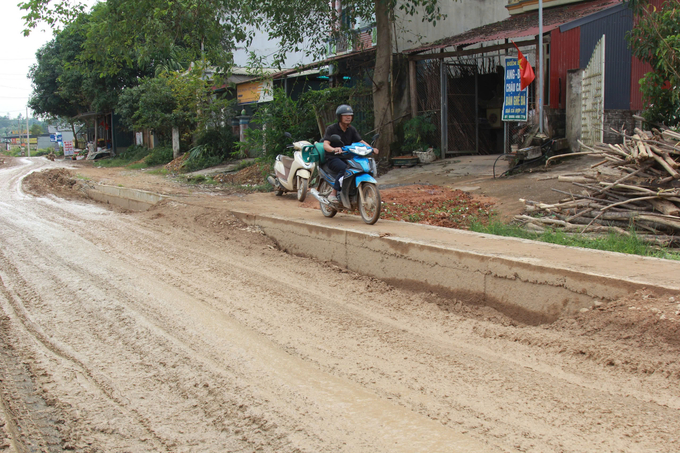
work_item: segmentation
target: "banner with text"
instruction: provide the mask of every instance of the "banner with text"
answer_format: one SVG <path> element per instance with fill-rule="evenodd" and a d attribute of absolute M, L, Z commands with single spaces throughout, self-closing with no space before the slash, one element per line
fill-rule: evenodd
<path fill-rule="evenodd" d="M 237 97 L 239 105 L 267 102 L 271 102 L 273 99 L 273 81 L 269 78 L 268 80 L 251 82 L 244 83 L 237 85 Z"/>
<path fill-rule="evenodd" d="M 528 89 L 520 90 L 520 69 L 517 57 L 505 57 L 505 69 L 504 100 L 502 114 L 502 121 L 513 121 L 526 122 L 528 114 Z"/>
<path fill-rule="evenodd" d="M 64 156 L 72 156 L 74 153 L 74 145 L 72 141 L 65 141 L 63 142 L 64 152 Z"/>

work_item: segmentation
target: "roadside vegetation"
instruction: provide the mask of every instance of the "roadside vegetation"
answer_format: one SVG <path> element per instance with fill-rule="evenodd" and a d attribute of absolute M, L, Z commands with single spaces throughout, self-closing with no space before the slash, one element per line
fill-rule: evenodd
<path fill-rule="evenodd" d="M 142 146 L 133 145 L 124 152 L 112 158 L 101 159 L 96 161 L 95 166 L 104 167 L 126 167 L 132 169 L 138 169 L 162 165 L 166 164 L 172 160 L 172 149 L 165 147 L 158 147 L 151 150 Z"/>
<path fill-rule="evenodd" d="M 625 236 L 613 231 L 605 235 L 591 236 L 576 234 L 568 234 L 560 230 L 548 229 L 541 233 L 532 232 L 513 224 L 507 224 L 495 219 L 486 223 L 475 219 L 470 226 L 471 231 L 509 237 L 514 237 L 561 245 L 644 256 L 675 260 L 680 260 L 680 250 L 657 245 L 651 245 L 640 238 L 636 233 L 635 229 L 631 228 Z"/>

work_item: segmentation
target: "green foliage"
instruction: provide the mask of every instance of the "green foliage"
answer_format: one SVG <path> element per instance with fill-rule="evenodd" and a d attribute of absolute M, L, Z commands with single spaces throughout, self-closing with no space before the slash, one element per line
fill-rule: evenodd
<path fill-rule="evenodd" d="M 42 124 L 34 123 L 36 124 L 31 125 L 29 131 L 30 129 L 30 135 L 33 136 L 41 135 L 47 132 L 46 131 L 46 130 Z"/>
<path fill-rule="evenodd" d="M 167 72 L 157 77 L 142 79 L 137 86 L 124 89 L 121 94 L 117 106 L 117 111 L 121 116 L 123 124 L 130 129 L 138 130 L 147 129 L 153 129 L 160 141 L 165 144 L 170 142 L 173 127 L 179 128 L 181 133 L 192 131 L 202 122 L 200 112 L 210 104 L 209 91 L 205 81 L 201 79 L 199 69 L 185 74 Z"/>
<path fill-rule="evenodd" d="M 431 144 L 436 131 L 436 127 L 432 120 L 432 114 L 425 114 L 423 115 L 414 117 L 404 122 L 403 129 L 404 140 L 400 150 L 403 152 L 411 152 L 419 150 L 423 150 Z"/>
<path fill-rule="evenodd" d="M 156 68 L 187 69 L 191 62 L 208 61 L 217 68 L 229 69 L 232 59 L 231 50 L 236 48 L 238 43 L 249 44 L 249 36 L 244 25 L 255 24 L 250 3 L 237 0 L 174 0 L 111 0 L 97 3 L 88 14 L 83 7 L 73 8 L 74 0 L 26 0 L 18 5 L 25 10 L 26 35 L 42 21 L 56 29 L 69 26 L 84 16 L 89 15 L 92 19 L 83 48 L 83 57 L 93 63 L 93 68 L 102 76 L 117 76 L 123 69 L 137 66 L 152 69 L 154 73 Z"/>
<path fill-rule="evenodd" d="M 642 241 L 632 228 L 627 236 L 613 232 L 601 237 L 595 238 L 577 235 L 569 235 L 560 230 L 547 229 L 544 233 L 531 232 L 513 224 L 505 224 L 497 220 L 486 224 L 475 222 L 469 227 L 471 231 L 509 237 L 523 238 L 560 245 L 592 249 L 668 259 L 680 260 L 680 253 L 671 249 L 652 246 Z"/>
<path fill-rule="evenodd" d="M 31 152 L 31 156 L 34 157 L 42 156 L 47 155 L 51 152 L 55 151 L 54 150 L 50 148 L 40 148 L 42 149 L 32 150 Z"/>
<path fill-rule="evenodd" d="M 255 154 L 271 159 L 280 154 L 292 155 L 292 151 L 286 147 L 293 141 L 306 140 L 314 142 L 322 138 L 317 125 L 315 112 L 330 111 L 334 112 L 339 104 L 353 104 L 354 100 L 366 95 L 370 89 L 365 87 L 339 87 L 320 90 L 308 91 L 302 94 L 297 101 L 285 95 L 284 91 L 280 89 L 275 89 L 273 101 L 256 112 L 250 122 L 254 127 L 246 131 L 246 141 L 237 144 L 238 148 L 237 154 L 240 158 Z M 372 111 L 365 113 L 363 122 L 352 122 L 361 134 L 363 129 L 373 122 Z M 286 131 L 292 135 L 292 140 L 285 136 Z"/>
<path fill-rule="evenodd" d="M 143 146 L 134 145 L 127 148 L 125 151 L 114 158 L 101 160 L 97 161 L 96 165 L 100 167 L 118 167 L 143 168 L 166 164 L 171 161 L 173 157 L 173 153 L 171 148 L 159 146 L 151 150 Z"/>
<path fill-rule="evenodd" d="M 371 87 L 360 85 L 362 86 L 348 87 L 343 86 L 318 90 L 311 90 L 304 93 L 300 98 L 300 104 L 311 110 L 312 115 L 316 112 L 335 112 L 338 105 L 347 104 L 352 105 L 355 112 L 352 124 L 362 135 L 372 130 L 374 121 L 372 105 L 358 105 L 357 103 L 371 98 Z"/>
<path fill-rule="evenodd" d="M 198 145 L 190 150 L 187 157 L 182 166 L 183 171 L 187 172 L 191 172 L 217 165 L 223 161 L 223 157 L 213 154 L 212 151 L 208 145 Z"/>
<path fill-rule="evenodd" d="M 680 121 L 680 0 L 667 0 L 658 10 L 646 0 L 637 0 L 629 3 L 638 19 L 638 23 L 629 33 L 628 38 L 633 54 L 642 61 L 648 63 L 652 66 L 653 72 L 647 74 L 640 81 L 641 91 L 647 106 L 642 115 L 649 121 L 656 123 L 664 123 L 670 126 L 677 126 Z"/>
<path fill-rule="evenodd" d="M 282 89 L 275 89 L 273 95 L 273 101 L 259 109 L 251 119 L 251 123 L 254 127 L 246 131 L 244 142 L 238 143 L 238 156 L 258 154 L 273 160 L 277 154 L 292 155 L 292 151 L 286 148 L 292 141 L 307 140 L 314 141 L 319 135 L 313 110 L 301 101 L 296 101 L 287 96 Z M 289 132 L 293 136 L 292 140 L 285 136 L 285 132 Z"/>
<path fill-rule="evenodd" d="M 144 160 L 145 164 L 148 166 L 152 166 L 165 165 L 173 160 L 173 151 L 171 147 L 158 146 L 151 150 Z"/>

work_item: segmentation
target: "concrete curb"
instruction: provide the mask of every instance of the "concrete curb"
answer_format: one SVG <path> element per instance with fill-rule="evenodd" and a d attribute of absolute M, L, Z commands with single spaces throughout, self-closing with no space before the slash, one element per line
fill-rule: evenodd
<path fill-rule="evenodd" d="M 99 202 L 109 204 L 113 204 L 122 208 L 134 211 L 145 211 L 149 209 L 165 197 L 151 192 L 114 186 L 102 185 L 84 187 L 84 190 L 88 197 Z"/>
<path fill-rule="evenodd" d="M 233 214 L 246 223 L 260 227 L 266 235 L 276 240 L 285 251 L 331 262 L 358 273 L 384 280 L 396 286 L 435 292 L 471 303 L 493 307 L 519 321 L 529 324 L 552 322 L 560 316 L 590 307 L 599 302 L 613 300 L 640 289 L 662 292 L 679 292 L 680 285 L 656 284 L 642 279 L 628 280 L 612 275 L 561 266 L 557 258 L 551 265 L 501 253 L 492 253 L 411 238 L 388 236 L 313 222 L 294 220 L 282 216 L 255 214 L 242 210 L 232 210 Z M 556 259 L 565 247 L 508 238 L 492 237 L 495 242 L 520 241 L 531 247 L 553 247 Z M 615 255 L 616 259 L 629 259 L 627 255 L 585 250 L 588 255 Z M 651 259 L 658 263 L 669 264 L 680 276 L 680 263 Z M 486 235 L 457 230 L 456 234 L 490 239 Z M 438 228 L 419 225 L 413 226 L 427 229 Z M 650 259 L 635 257 L 635 261 Z"/>
<path fill-rule="evenodd" d="M 445 228 L 380 220 L 375 226 L 364 225 L 357 217 L 339 215 L 332 219 L 325 219 L 318 211 L 301 209 L 292 214 L 281 204 L 284 213 L 254 213 L 248 208 L 226 205 L 225 209 L 247 224 L 259 227 L 285 251 L 334 263 L 349 270 L 386 281 L 396 286 L 432 292 L 473 304 L 490 306 L 521 322 L 534 325 L 553 321 L 561 316 L 644 289 L 658 293 L 680 293 L 680 262 L 615 253 L 567 247 L 513 238 L 508 238 Z M 97 186 L 86 190 L 90 198 L 134 210 L 146 210 L 165 197 L 148 192 L 109 186 Z"/>

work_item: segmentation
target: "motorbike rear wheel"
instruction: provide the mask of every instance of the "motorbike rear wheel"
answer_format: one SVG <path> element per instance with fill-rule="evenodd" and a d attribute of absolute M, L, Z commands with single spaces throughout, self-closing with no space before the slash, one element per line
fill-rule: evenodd
<path fill-rule="evenodd" d="M 318 191 L 320 196 L 326 198 L 331 194 L 332 188 L 325 180 L 321 180 Z M 337 210 L 328 205 L 323 204 L 325 203 L 320 202 L 320 209 L 322 213 L 325 217 L 332 218 L 337 214 Z"/>
<path fill-rule="evenodd" d="M 303 202 L 305 199 L 307 194 L 308 188 L 308 180 L 305 178 L 297 176 L 297 198 L 299 202 Z"/>
<path fill-rule="evenodd" d="M 370 225 L 375 224 L 379 218 L 381 210 L 381 198 L 377 187 L 375 184 L 367 182 L 362 182 L 359 188 L 359 211 L 364 222 Z"/>

